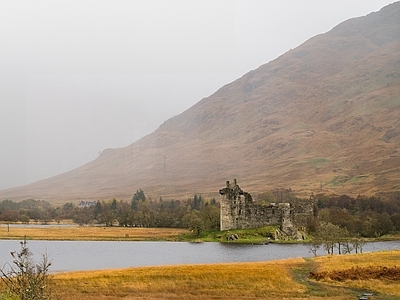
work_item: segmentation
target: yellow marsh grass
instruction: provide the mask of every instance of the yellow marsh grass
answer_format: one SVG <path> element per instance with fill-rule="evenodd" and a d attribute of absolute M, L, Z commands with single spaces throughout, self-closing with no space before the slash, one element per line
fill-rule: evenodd
<path fill-rule="evenodd" d="M 342 270 L 349 269 L 353 267 L 383 266 L 392 267 L 396 265 L 400 267 L 400 250 L 394 250 L 392 251 L 384 251 L 369 253 L 357 254 L 337 255 L 333 255 L 317 257 L 312 260 L 318 264 L 318 271 L 325 271 Z"/>
<path fill-rule="evenodd" d="M 63 299 L 192 299 L 277 299 L 303 297 L 306 287 L 293 281 L 290 274 L 290 269 L 305 262 L 303 259 L 283 261 L 252 263 L 171 266 L 157 267 L 144 267 L 127 269 L 56 274 L 54 278 L 56 287 Z"/>
<path fill-rule="evenodd" d="M 115 227 L 53 227 L 41 228 L 13 227 L 11 224 L 9 233 L 7 227 L 0 227 L 0 239 L 22 239 L 26 236 L 27 239 L 58 240 L 151 240 L 172 238 L 188 231 L 184 229 L 158 228 L 137 228 Z"/>
<path fill-rule="evenodd" d="M 329 280 L 314 283 L 314 285 L 323 285 L 322 293 L 312 294 L 306 284 L 307 280 L 298 282 L 294 280 L 293 274 L 300 269 L 312 266 L 319 270 L 333 271 L 358 266 L 378 265 L 385 266 L 392 266 L 400 261 L 400 251 L 394 251 L 351 255 L 342 255 L 319 257 L 311 260 L 295 259 L 280 261 L 249 263 L 174 266 L 156 267 L 145 267 L 125 269 L 98 271 L 65 273 L 54 275 L 55 288 L 63 299 L 96 299 L 100 300 L 107 299 L 220 299 L 307 299 L 312 300 L 333 299 L 337 300 L 354 299 L 357 292 L 346 289 L 350 287 L 363 291 L 379 292 L 384 295 L 399 297 L 400 283 L 395 281 L 391 282 L 382 280 L 366 280 L 348 281 L 340 283 Z M 335 286 L 344 288 L 338 290 Z"/>
<path fill-rule="evenodd" d="M 317 266 L 316 271 L 329 271 L 350 269 L 356 267 L 361 267 L 365 268 L 377 266 L 393 267 L 395 266 L 400 267 L 400 250 L 395 250 L 393 251 L 384 251 L 380 252 L 346 255 L 338 255 L 319 257 L 313 259 Z M 400 297 L 400 281 L 380 279 L 382 280 L 370 279 L 372 280 L 347 280 L 343 282 L 337 282 L 330 280 L 324 280 L 328 283 L 339 286 L 343 286 L 378 292 L 383 294 Z"/>
<path fill-rule="evenodd" d="M 129 299 L 269 299 L 273 300 L 282 299 L 303 299 L 314 300 L 333 299 L 337 300 L 356 299 L 356 295 L 362 292 L 382 293 L 377 299 L 399 299 L 400 285 L 399 281 L 377 280 L 358 280 L 342 282 L 335 282 L 331 280 L 317 281 L 310 285 L 306 277 L 294 279 L 299 270 L 305 270 L 302 276 L 307 275 L 307 269 L 312 268 L 329 271 L 340 270 L 357 266 L 379 265 L 384 266 L 392 266 L 400 262 L 400 251 L 394 251 L 351 255 L 341 255 L 320 257 L 306 260 L 300 258 L 280 261 L 248 263 L 147 267 L 97 271 L 62 273 L 53 275 L 55 290 L 62 299 L 79 300 L 95 299 L 100 300 Z"/>

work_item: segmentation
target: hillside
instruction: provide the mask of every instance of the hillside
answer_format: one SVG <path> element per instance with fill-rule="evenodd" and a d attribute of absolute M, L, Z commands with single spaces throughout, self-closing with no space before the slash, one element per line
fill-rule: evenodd
<path fill-rule="evenodd" d="M 56 200 L 101 199 L 112 197 L 129 198 L 138 189 L 143 189 L 146 194 L 156 199 L 160 196 L 182 198 L 198 193 L 218 197 L 217 192 L 227 180 L 237 179 L 244 190 L 254 194 L 278 187 L 292 188 L 302 196 L 321 191 L 328 193 L 369 194 L 385 191 L 399 191 L 400 151 L 400 1 L 366 16 L 345 21 L 326 33 L 313 37 L 298 47 L 221 88 L 211 96 L 203 99 L 186 111 L 162 124 L 155 132 L 124 148 L 104 150 L 96 160 L 69 172 L 22 187 L 0 191 L 0 199 L 23 199 L 28 198 Z"/>

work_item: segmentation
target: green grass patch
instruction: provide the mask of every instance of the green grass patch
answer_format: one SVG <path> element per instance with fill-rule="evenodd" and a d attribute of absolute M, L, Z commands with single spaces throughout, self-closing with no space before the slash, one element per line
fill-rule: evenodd
<path fill-rule="evenodd" d="M 380 100 L 380 105 L 384 104 L 384 105 L 389 107 L 390 108 L 394 106 L 399 106 L 400 102 L 400 96 L 396 95 L 397 96 L 394 96 L 383 99 Z"/>
<path fill-rule="evenodd" d="M 369 175 L 360 175 L 351 177 L 346 175 L 337 175 L 339 176 L 335 176 L 329 183 L 328 181 L 328 185 L 335 186 L 339 186 L 345 184 L 352 184 L 357 183 L 369 177 Z"/>
<path fill-rule="evenodd" d="M 178 237 L 181 241 L 196 242 L 224 242 L 244 244 L 258 244 L 263 243 L 269 241 L 273 241 L 275 232 L 278 226 L 266 226 L 262 227 L 253 229 L 239 229 L 223 231 L 205 231 L 199 236 L 197 236 L 192 233 L 184 234 Z M 232 240 L 228 240 L 228 237 L 232 235 L 236 235 L 239 239 Z"/>
<path fill-rule="evenodd" d="M 308 160 L 309 164 L 310 164 L 315 167 L 322 166 L 327 164 L 331 161 L 329 159 L 325 158 L 312 158 Z"/>
<path fill-rule="evenodd" d="M 347 181 L 349 183 L 356 183 L 364 179 L 369 177 L 369 175 L 361 175 L 357 176 L 354 176 Z"/>
<path fill-rule="evenodd" d="M 343 184 L 347 182 L 350 178 L 349 176 L 341 175 L 337 175 L 339 176 L 335 176 L 330 182 L 327 183 L 330 185 L 334 186 L 338 186 Z"/>

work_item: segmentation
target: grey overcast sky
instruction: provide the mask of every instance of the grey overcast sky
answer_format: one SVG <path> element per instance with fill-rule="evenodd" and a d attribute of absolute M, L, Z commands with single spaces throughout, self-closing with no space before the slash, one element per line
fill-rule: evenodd
<path fill-rule="evenodd" d="M 27 1 L 0 0 L 0 189 L 22 185 L 65 172 L 95 159 L 101 150 L 126 146 L 157 129 L 164 121 L 182 112 L 228 83 L 304 42 L 315 35 L 326 32 L 341 22 L 353 17 L 359 17 L 380 9 L 394 1 L 376 0 L 185 0 L 111 0 Z"/>

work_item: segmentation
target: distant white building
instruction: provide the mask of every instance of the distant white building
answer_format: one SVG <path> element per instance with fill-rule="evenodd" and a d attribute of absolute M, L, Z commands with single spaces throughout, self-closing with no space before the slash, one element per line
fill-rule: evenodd
<path fill-rule="evenodd" d="M 78 208 L 87 208 L 93 206 L 97 205 L 96 204 L 96 201 L 82 201 L 78 204 Z"/>

